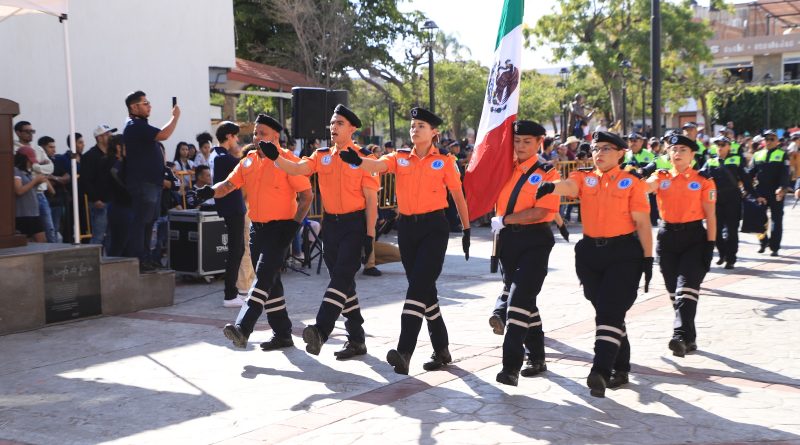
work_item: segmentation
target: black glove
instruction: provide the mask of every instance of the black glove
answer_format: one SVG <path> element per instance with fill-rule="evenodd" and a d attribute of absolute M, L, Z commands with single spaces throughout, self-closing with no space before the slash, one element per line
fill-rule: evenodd
<path fill-rule="evenodd" d="M 347 163 L 352 165 L 359 166 L 363 162 L 361 158 L 357 153 L 357 152 L 352 149 L 352 147 L 348 147 L 347 151 L 342 151 L 339 153 L 342 160 Z"/>
<path fill-rule="evenodd" d="M 713 258 L 715 246 L 715 241 L 707 241 L 703 252 L 703 256 L 704 264 L 706 272 L 710 271 L 710 269 Z"/>
<path fill-rule="evenodd" d="M 540 199 L 544 196 L 551 193 L 555 190 L 555 184 L 551 182 L 542 182 L 539 186 L 536 193 L 536 200 Z"/>
<path fill-rule="evenodd" d="M 652 278 L 653 257 L 645 257 L 642 261 L 642 272 L 645 278 L 644 291 L 646 294 L 649 290 L 649 285 Z"/>
<path fill-rule="evenodd" d="M 206 202 L 205 201 L 214 197 L 215 193 L 214 189 L 209 185 L 204 186 L 204 187 L 197 189 L 196 194 L 197 199 L 198 203 Z"/>
<path fill-rule="evenodd" d="M 259 141 L 259 147 L 262 152 L 265 156 L 271 160 L 276 160 L 279 156 L 279 154 L 277 146 L 271 142 Z"/>
<path fill-rule="evenodd" d="M 366 264 L 373 251 L 373 242 L 374 238 L 368 235 L 364 237 L 363 244 L 363 250 L 364 254 L 362 258 L 362 264 Z"/>
<path fill-rule="evenodd" d="M 471 230 L 468 228 L 463 230 L 462 235 L 462 245 L 463 251 L 465 255 L 465 260 L 468 261 L 469 259 L 470 237 Z"/>
<path fill-rule="evenodd" d="M 567 229 L 567 225 L 565 221 L 563 225 L 557 225 L 559 231 L 562 237 L 568 242 L 569 242 L 569 237 L 570 233 Z"/>

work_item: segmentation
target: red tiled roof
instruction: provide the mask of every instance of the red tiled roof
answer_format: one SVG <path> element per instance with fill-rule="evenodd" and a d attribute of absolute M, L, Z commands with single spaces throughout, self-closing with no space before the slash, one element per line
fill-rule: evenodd
<path fill-rule="evenodd" d="M 228 73 L 228 79 L 235 81 L 243 82 L 249 85 L 253 85 L 267 88 L 272 90 L 289 92 L 292 87 L 320 87 L 318 83 L 301 73 L 273 66 L 263 64 L 238 58 L 236 58 L 236 66 Z"/>

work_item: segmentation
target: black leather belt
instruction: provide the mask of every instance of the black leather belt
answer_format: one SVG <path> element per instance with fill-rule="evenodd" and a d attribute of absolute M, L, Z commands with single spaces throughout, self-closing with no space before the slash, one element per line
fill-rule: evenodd
<path fill-rule="evenodd" d="M 605 238 L 598 238 L 586 236 L 584 235 L 583 239 L 587 240 L 592 243 L 597 247 L 604 247 L 618 242 L 632 239 L 636 238 L 633 231 L 631 233 L 623 235 L 613 237 Z"/>
<path fill-rule="evenodd" d="M 513 224 L 507 225 L 504 227 L 512 232 L 519 232 L 536 230 L 549 229 L 550 223 L 548 222 L 541 222 L 543 223 L 527 224 Z"/>
<path fill-rule="evenodd" d="M 251 223 L 254 227 L 259 228 L 265 228 L 283 222 L 283 223 L 288 222 L 293 220 L 288 219 L 286 220 L 274 220 L 267 222 L 258 222 L 252 221 Z"/>
<path fill-rule="evenodd" d="M 684 223 L 672 223 L 664 222 L 662 226 L 665 230 L 672 231 L 679 231 L 692 229 L 699 228 L 703 228 L 702 220 L 693 221 Z"/>
<path fill-rule="evenodd" d="M 425 220 L 437 217 L 444 217 L 444 209 L 440 209 L 431 212 L 420 214 L 416 214 L 410 215 L 400 214 L 400 220 L 406 220 L 415 222 L 419 222 Z"/>
<path fill-rule="evenodd" d="M 358 210 L 353 212 L 341 214 L 331 214 L 327 212 L 323 213 L 323 220 L 334 221 L 346 221 L 353 220 L 361 218 L 365 216 L 365 212 L 362 208 L 362 210 Z"/>

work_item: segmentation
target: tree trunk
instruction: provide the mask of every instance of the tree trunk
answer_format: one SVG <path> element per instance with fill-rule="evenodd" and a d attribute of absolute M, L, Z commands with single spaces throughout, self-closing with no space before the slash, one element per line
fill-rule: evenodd
<path fill-rule="evenodd" d="M 555 115 L 554 117 L 551 117 L 551 122 L 554 129 L 554 134 L 559 134 L 559 130 Z"/>
<path fill-rule="evenodd" d="M 713 126 L 710 118 L 710 114 L 708 109 L 707 98 L 705 94 L 700 94 L 699 101 L 701 109 L 702 114 L 704 119 L 705 133 L 711 135 L 713 132 Z"/>

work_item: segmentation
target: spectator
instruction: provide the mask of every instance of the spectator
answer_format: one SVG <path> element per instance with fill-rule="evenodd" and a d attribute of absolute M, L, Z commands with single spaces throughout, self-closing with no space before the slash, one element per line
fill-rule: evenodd
<path fill-rule="evenodd" d="M 565 143 L 567 150 L 567 155 L 570 159 L 568 160 L 574 160 L 577 153 L 578 146 L 582 141 L 574 136 L 569 136 Z"/>
<path fill-rule="evenodd" d="M 93 132 L 96 143 L 82 158 L 82 167 L 80 175 L 81 194 L 87 196 L 89 208 L 91 233 L 91 244 L 104 244 L 107 230 L 107 207 L 112 198 L 110 170 L 116 160 L 109 156 L 109 144 L 111 135 L 118 130 L 102 123 L 96 127 Z"/>
<path fill-rule="evenodd" d="M 30 146 L 33 140 L 33 137 L 36 131 L 32 128 L 32 124 L 27 121 L 18 121 L 14 126 L 14 130 L 17 138 L 14 142 L 14 152 L 16 153 L 17 149 L 22 146 Z"/>
<path fill-rule="evenodd" d="M 211 167 L 209 163 L 212 151 L 212 143 L 213 139 L 208 132 L 204 132 L 197 135 L 196 137 L 197 143 L 198 141 L 199 150 L 197 154 L 193 159 L 196 166 L 203 165 Z"/>
<path fill-rule="evenodd" d="M 197 152 L 197 147 L 193 144 L 189 144 L 189 152 L 188 159 L 195 164 L 195 168 L 198 164 L 194 161 L 197 156 L 198 150 Z"/>
<path fill-rule="evenodd" d="M 321 147 L 320 141 L 317 139 L 309 139 L 308 143 L 303 149 L 300 153 L 300 157 L 304 157 L 311 156 L 317 149 Z"/>
<path fill-rule="evenodd" d="M 143 91 L 136 91 L 127 96 L 125 102 L 129 116 L 123 134 L 126 149 L 125 176 L 128 190 L 131 196 L 134 216 L 130 229 L 131 255 L 140 258 L 140 271 L 151 272 L 156 269 L 156 264 L 148 259 L 149 248 L 152 235 L 152 224 L 158 216 L 164 173 L 164 156 L 156 142 L 168 139 L 172 135 L 180 116 L 180 109 L 177 105 L 173 107 L 171 120 L 161 129 L 150 125 L 148 121 L 151 111 L 151 105 Z"/>
<path fill-rule="evenodd" d="M 41 176 L 47 177 L 53 173 L 54 169 L 54 165 L 47 156 L 46 152 L 39 146 L 32 146 L 32 142 L 35 131 L 30 123 L 26 121 L 20 121 L 14 127 L 18 140 L 18 148 L 24 146 L 30 147 L 36 156 L 36 162 L 33 163 L 32 170 L 34 177 Z M 58 242 L 47 197 L 45 193 L 48 189 L 49 185 L 48 181 L 38 181 L 35 192 L 39 208 L 39 216 L 42 220 L 47 242 L 52 243 Z"/>
<path fill-rule="evenodd" d="M 196 166 L 193 161 L 189 160 L 189 143 L 182 141 L 177 143 L 173 161 L 175 172 L 180 172 L 186 174 L 176 174 L 181 180 L 184 187 L 190 186 L 192 181 L 191 175 L 189 173 L 193 171 Z"/>
<path fill-rule="evenodd" d="M 186 192 L 186 209 L 194 209 L 199 208 L 204 211 L 216 211 L 215 200 L 211 198 L 203 202 L 199 202 L 197 196 L 197 190 L 207 185 L 212 185 L 210 169 L 206 166 L 197 166 L 194 172 L 196 180 L 194 185 L 190 190 Z"/>
<path fill-rule="evenodd" d="M 15 222 L 17 230 L 36 242 L 46 242 L 43 224 L 39 212 L 39 206 L 35 190 L 39 185 L 47 183 L 47 177 L 41 175 L 33 177 L 32 172 L 32 167 L 38 160 L 32 148 L 26 145 L 21 145 L 14 156 L 14 189 L 16 197 L 15 202 L 16 215 Z"/>
<path fill-rule="evenodd" d="M 130 256 L 130 233 L 128 228 L 133 222 L 133 214 L 131 197 L 126 188 L 123 165 L 125 154 L 124 140 L 122 135 L 115 135 L 110 138 L 108 157 L 114 159 L 110 172 L 110 187 L 112 195 L 112 199 L 108 207 L 107 251 L 107 256 Z"/>
<path fill-rule="evenodd" d="M 383 147 L 384 149 L 384 154 L 389 154 L 395 151 L 394 145 L 392 141 L 388 141 L 386 142 L 385 142 Z"/>
<path fill-rule="evenodd" d="M 49 178 L 53 192 L 54 193 L 48 196 L 48 201 L 51 212 L 53 226 L 57 238 L 57 242 L 62 242 L 64 238 L 61 233 L 62 224 L 68 204 L 69 194 L 68 187 L 70 187 L 70 175 L 68 171 L 63 168 L 62 163 L 56 162 L 56 146 L 55 141 L 52 137 L 44 136 L 37 141 L 37 145 L 43 149 L 54 167 L 54 171 Z"/>
<path fill-rule="evenodd" d="M 56 155 L 53 160 L 54 166 L 54 170 L 64 171 L 67 175 L 65 188 L 67 192 L 66 201 L 64 224 L 62 231 L 64 242 L 74 242 L 73 205 L 72 207 L 73 197 L 71 181 L 72 177 L 71 162 L 73 155 L 71 149 L 71 141 L 67 138 L 67 149 L 64 153 Z M 82 153 L 85 147 L 82 135 L 79 133 L 75 133 L 76 149 L 75 160 L 76 158 L 76 171 L 80 173 L 80 165 Z M 80 225 L 85 227 L 85 212 L 83 211 L 84 205 L 78 194 L 78 198 Z"/>

